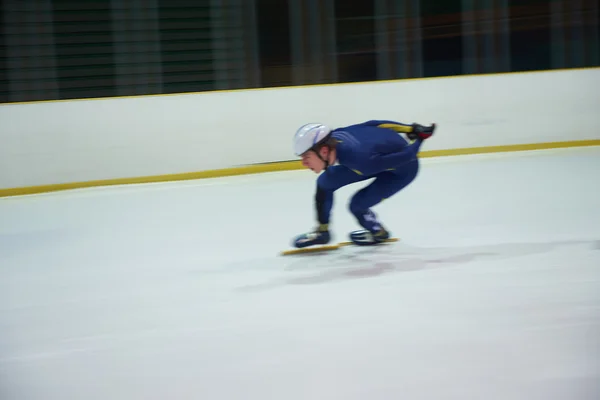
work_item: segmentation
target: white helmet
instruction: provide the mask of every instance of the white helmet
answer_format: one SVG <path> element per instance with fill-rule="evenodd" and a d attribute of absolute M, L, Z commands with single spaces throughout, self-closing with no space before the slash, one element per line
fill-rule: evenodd
<path fill-rule="evenodd" d="M 331 130 L 328 126 L 318 123 L 310 123 L 304 125 L 297 130 L 294 137 L 294 151 L 297 156 L 300 156 L 309 150 L 314 148 L 329 137 Z"/>

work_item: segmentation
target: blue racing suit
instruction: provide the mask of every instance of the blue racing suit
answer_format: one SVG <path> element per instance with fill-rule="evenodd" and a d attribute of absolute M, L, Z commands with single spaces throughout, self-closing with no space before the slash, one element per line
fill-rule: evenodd
<path fill-rule="evenodd" d="M 418 139 L 412 143 L 399 133 L 412 133 L 412 126 L 393 121 L 379 120 L 372 120 L 366 122 L 332 130 L 332 137 L 336 140 L 337 164 L 329 167 L 318 177 L 315 200 L 318 221 L 322 229 L 327 229 L 333 204 L 333 195 L 336 190 L 346 185 L 374 178 L 373 182 L 356 193 L 351 200 L 349 209 L 363 227 L 371 231 L 380 229 L 379 223 L 370 208 L 403 189 L 416 178 L 419 168 L 418 153 L 423 140 Z"/>

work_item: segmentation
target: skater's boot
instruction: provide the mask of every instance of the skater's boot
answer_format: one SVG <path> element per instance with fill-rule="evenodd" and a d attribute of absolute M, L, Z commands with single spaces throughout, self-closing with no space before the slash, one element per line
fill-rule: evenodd
<path fill-rule="evenodd" d="M 350 239 L 354 244 L 363 246 L 374 245 L 382 242 L 389 238 L 390 236 L 389 232 L 383 227 L 379 226 L 379 229 L 373 230 L 368 230 L 366 229 L 354 231 L 350 233 Z"/>
<path fill-rule="evenodd" d="M 380 222 L 375 214 L 372 210 L 360 211 L 353 211 L 359 223 L 364 229 L 351 232 L 350 235 L 350 240 L 357 245 L 371 245 L 379 243 L 389 238 L 390 235 Z"/>
<path fill-rule="evenodd" d="M 317 245 L 323 245 L 329 243 L 331 239 L 328 229 L 327 225 L 320 225 L 315 231 L 307 233 L 297 236 L 294 240 L 293 245 L 298 248 L 302 248 Z"/>

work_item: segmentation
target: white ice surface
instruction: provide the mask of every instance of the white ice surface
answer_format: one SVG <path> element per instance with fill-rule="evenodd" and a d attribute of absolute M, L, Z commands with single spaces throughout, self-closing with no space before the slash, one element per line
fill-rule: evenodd
<path fill-rule="evenodd" d="M 374 209 L 402 242 L 375 249 L 349 248 L 323 255 L 280 257 L 277 252 L 288 248 L 292 236 L 314 228 L 314 174 L 300 171 L 174 183 L 93 189 L 0 199 L 0 400 L 152 400 L 157 399 L 392 400 L 600 400 L 600 148 L 589 148 L 495 155 L 425 159 L 419 177 L 408 189 Z M 347 231 L 358 228 L 346 208 L 349 197 L 365 182 L 338 191 L 331 225 L 337 240 L 346 240 Z"/>

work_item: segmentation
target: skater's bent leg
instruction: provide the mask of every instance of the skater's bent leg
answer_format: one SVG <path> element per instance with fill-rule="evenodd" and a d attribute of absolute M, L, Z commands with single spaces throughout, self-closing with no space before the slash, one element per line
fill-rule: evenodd
<path fill-rule="evenodd" d="M 409 169 L 404 173 L 400 174 L 392 172 L 386 172 L 377 177 L 373 183 L 357 192 L 353 197 L 349 206 L 351 212 L 356 218 L 360 225 L 371 232 L 382 230 L 381 224 L 378 220 L 376 214 L 370 209 L 374 206 L 397 193 L 410 184 L 415 178 L 418 172 L 418 163 L 415 163 L 413 167 Z"/>

